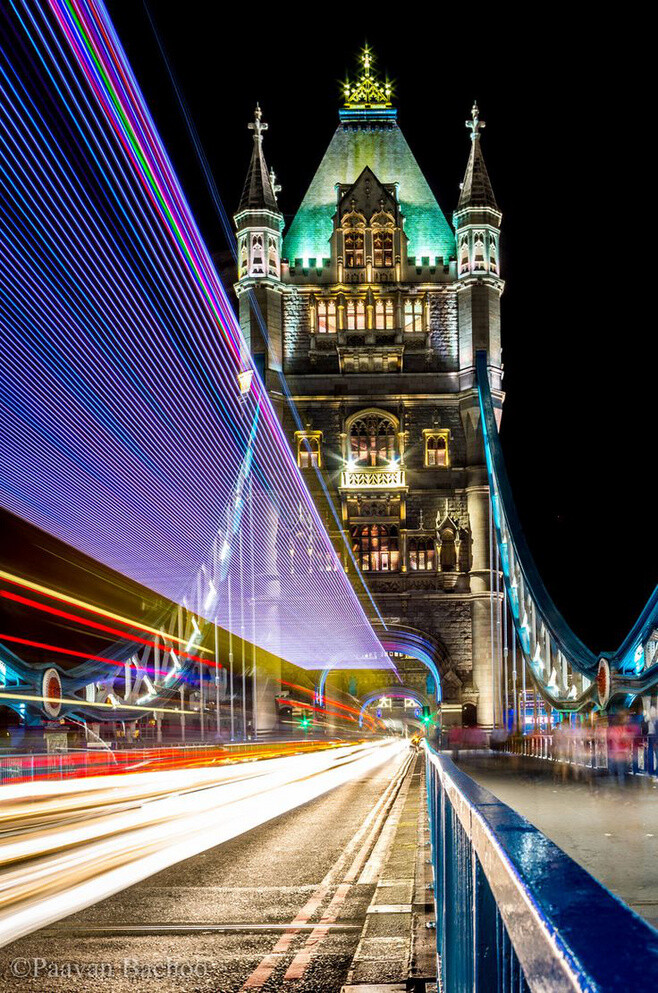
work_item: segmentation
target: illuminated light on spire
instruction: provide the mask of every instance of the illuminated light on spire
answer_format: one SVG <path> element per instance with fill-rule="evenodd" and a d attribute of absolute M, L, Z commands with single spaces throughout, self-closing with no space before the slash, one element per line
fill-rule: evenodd
<path fill-rule="evenodd" d="M 371 49 L 366 43 L 359 57 L 361 68 L 356 80 L 352 83 L 348 77 L 343 85 L 344 106 L 348 109 L 357 110 L 386 109 L 391 107 L 392 85 L 388 78 L 381 80 L 371 73 L 375 59 Z"/>
<path fill-rule="evenodd" d="M 228 586 L 236 603 L 240 597 L 266 597 L 273 555 L 283 562 L 291 539 L 301 561 L 312 544 L 312 582 L 306 572 L 279 576 L 277 653 L 294 663 L 315 668 L 390 665 L 329 540 L 258 373 L 249 365 L 248 348 L 101 0 L 15 0 L 7 20 L 14 45 L 7 46 L 0 89 L 5 124 L 0 139 L 0 168 L 6 191 L 0 223 L 0 291 L 5 305 L 0 321 L 0 390 L 5 408 L 0 502 L 5 508 L 177 604 L 187 598 L 195 615 L 236 632 L 236 613 L 229 619 Z M 300 505 L 305 507 L 311 530 L 298 537 L 292 529 Z M 244 540 L 245 504 L 253 517 L 253 540 Z M 13 57 L 18 50 L 32 54 L 34 73 Z M 271 651 L 270 633 L 257 626 L 256 640 Z M 206 580 L 213 582 L 218 596 L 208 602 Z M 243 392 L 239 376 L 249 373 L 249 388 Z M 196 577 L 204 564 L 208 573 L 197 588 Z M 239 566 L 241 546 L 245 565 L 243 578 Z"/>
<path fill-rule="evenodd" d="M 470 130 L 471 134 L 470 136 L 472 141 L 475 141 L 479 139 L 481 130 L 486 127 L 486 122 L 480 119 L 479 114 L 479 109 L 476 101 L 474 101 L 471 111 L 471 118 L 465 122 L 466 128 Z"/>

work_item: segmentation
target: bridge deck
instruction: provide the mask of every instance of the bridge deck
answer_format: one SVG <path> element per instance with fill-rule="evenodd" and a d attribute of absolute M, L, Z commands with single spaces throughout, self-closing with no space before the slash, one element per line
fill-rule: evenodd
<path fill-rule="evenodd" d="M 646 779 L 629 780 L 622 788 L 603 776 L 592 783 L 561 778 L 559 766 L 548 771 L 536 761 L 504 756 L 479 757 L 462 755 L 458 763 L 465 772 L 530 821 L 581 865 L 655 927 L 658 925 L 658 784 Z"/>

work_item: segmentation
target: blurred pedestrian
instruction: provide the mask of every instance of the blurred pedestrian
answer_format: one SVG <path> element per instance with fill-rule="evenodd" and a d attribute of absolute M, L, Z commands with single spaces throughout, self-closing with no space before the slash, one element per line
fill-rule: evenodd
<path fill-rule="evenodd" d="M 608 729 L 608 767 L 611 774 L 618 785 L 624 784 L 629 765 L 633 740 L 633 730 L 629 723 L 626 711 L 622 711 L 612 719 L 612 723 Z"/>

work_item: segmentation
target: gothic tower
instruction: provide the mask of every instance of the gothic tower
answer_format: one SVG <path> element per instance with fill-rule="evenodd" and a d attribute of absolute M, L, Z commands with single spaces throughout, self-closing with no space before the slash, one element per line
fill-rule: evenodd
<path fill-rule="evenodd" d="M 256 105 L 254 122 L 247 125 L 253 133 L 253 147 L 251 160 L 239 206 L 235 216 L 238 246 L 238 281 L 236 288 L 239 301 L 239 317 L 243 333 L 261 373 L 267 381 L 267 371 L 278 373 L 283 369 L 281 311 L 281 254 L 284 220 L 277 203 L 277 194 L 280 190 L 273 173 L 268 173 L 263 151 L 263 133 L 269 126 L 263 122 L 261 108 Z"/>
<path fill-rule="evenodd" d="M 354 561 L 386 627 L 385 634 L 406 684 L 430 693 L 432 681 L 421 658 L 430 655 L 441 685 L 444 724 L 455 724 L 475 712 L 482 726 L 493 724 L 489 507 L 474 369 L 476 349 L 487 349 L 495 401 L 501 403 L 499 231 L 501 219 L 481 152 L 481 121 L 476 107 L 472 112 L 470 157 L 451 229 L 399 126 L 390 84 L 375 73 L 372 51 L 364 49 L 357 79 L 346 84 L 336 131 L 281 244 L 282 218 L 262 154 L 262 124 L 257 110 L 252 161 L 238 214 L 240 321 L 253 353 L 261 357 L 267 384 L 305 478 L 348 570 Z M 280 403 L 279 371 L 283 372 L 299 418 Z M 380 675 L 363 673 L 349 690 L 361 696 Z M 359 577 L 354 583 L 371 617 L 375 612 Z M 267 332 L 259 328 L 258 308 Z"/>

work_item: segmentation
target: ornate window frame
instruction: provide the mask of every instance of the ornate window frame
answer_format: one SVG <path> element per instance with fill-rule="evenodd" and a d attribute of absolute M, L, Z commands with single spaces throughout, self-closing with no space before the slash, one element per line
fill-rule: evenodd
<path fill-rule="evenodd" d="M 392 425 L 392 433 L 395 437 L 394 452 L 402 463 L 403 450 L 399 418 L 391 412 L 378 408 L 370 407 L 353 413 L 345 420 L 345 448 L 344 457 L 348 463 L 354 462 L 357 467 L 365 468 L 366 466 L 353 458 L 351 440 L 352 426 L 357 421 L 375 417 L 384 420 L 390 421 Z"/>
<path fill-rule="evenodd" d="M 406 334 L 416 334 L 425 333 L 425 300 L 420 296 L 406 296 L 403 301 L 403 329 Z"/>
<path fill-rule="evenodd" d="M 296 431 L 295 435 L 297 466 L 303 468 L 322 467 L 322 431 Z M 313 462 L 313 455 L 317 456 L 317 462 Z"/>
<path fill-rule="evenodd" d="M 424 467 L 434 469 L 439 468 L 447 468 L 451 466 L 450 439 L 450 428 L 430 428 L 423 430 L 424 448 Z M 428 443 L 431 439 L 439 439 L 443 439 L 445 443 L 445 462 L 441 465 L 431 464 L 428 458 L 429 454 Z"/>

